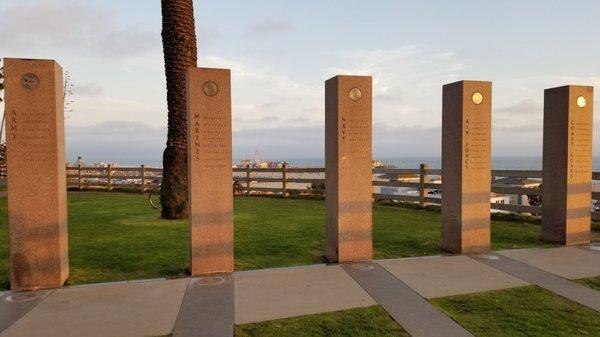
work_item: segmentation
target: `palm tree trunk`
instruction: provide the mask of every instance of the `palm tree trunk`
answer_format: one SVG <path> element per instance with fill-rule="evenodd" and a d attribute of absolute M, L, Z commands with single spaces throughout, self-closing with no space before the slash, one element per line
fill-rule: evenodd
<path fill-rule="evenodd" d="M 187 131 L 186 108 L 186 69 L 197 65 L 197 51 L 193 5 L 193 0 L 161 0 L 162 10 L 162 36 L 167 87 L 168 117 L 168 131 L 166 148 L 163 154 L 163 177 L 161 191 L 162 217 L 168 219 L 178 219 L 187 216 L 187 146 L 186 135 Z"/>

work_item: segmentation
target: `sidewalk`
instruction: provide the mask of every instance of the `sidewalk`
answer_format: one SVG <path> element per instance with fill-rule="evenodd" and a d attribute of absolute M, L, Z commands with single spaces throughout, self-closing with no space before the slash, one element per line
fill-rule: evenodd
<path fill-rule="evenodd" d="M 441 335 L 466 336 L 470 334 L 438 312 L 424 299 L 515 287 L 529 284 L 520 277 L 524 271 L 502 270 L 507 264 L 496 266 L 478 257 L 457 256 L 431 257 L 397 259 L 342 265 L 322 265 L 237 272 L 230 276 L 168 280 L 164 279 L 76 286 L 49 291 L 25 294 L 0 293 L 0 337 L 17 336 L 111 336 L 160 336 L 172 333 L 176 336 L 189 336 L 192 330 L 196 335 L 217 336 L 231 335 L 233 325 L 369 306 L 380 303 L 413 337 L 430 336 L 441 331 Z M 561 290 L 568 295 L 573 283 L 567 279 L 600 276 L 600 254 L 585 247 L 565 247 L 546 249 L 530 249 L 496 252 L 492 254 L 524 267 L 536 275 L 551 275 L 563 283 Z M 414 311 L 424 317 L 403 310 L 408 302 Z M 537 277 L 528 280 L 536 284 Z"/>

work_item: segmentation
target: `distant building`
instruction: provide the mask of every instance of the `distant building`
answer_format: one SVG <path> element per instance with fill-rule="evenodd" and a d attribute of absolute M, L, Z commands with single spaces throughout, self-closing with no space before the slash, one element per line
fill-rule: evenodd
<path fill-rule="evenodd" d="M 383 162 L 382 162 L 378 160 L 373 159 L 372 162 L 372 167 L 375 168 L 379 168 L 384 167 L 384 166 Z"/>
<path fill-rule="evenodd" d="M 269 169 L 273 169 L 282 168 L 285 162 L 269 161 L 262 161 L 257 162 L 253 160 L 249 159 L 245 159 L 241 160 L 238 166 L 233 165 L 236 167 L 244 168 L 250 166 L 250 168 Z"/>
<path fill-rule="evenodd" d="M 495 178 L 492 182 L 492 187 L 500 187 L 498 188 L 506 187 L 513 188 L 511 187 L 530 188 L 539 188 L 542 183 L 542 180 L 536 180 L 524 178 L 514 177 L 504 177 L 500 178 Z M 508 204 L 526 205 L 530 204 L 527 195 L 514 195 L 510 194 L 509 197 Z"/>

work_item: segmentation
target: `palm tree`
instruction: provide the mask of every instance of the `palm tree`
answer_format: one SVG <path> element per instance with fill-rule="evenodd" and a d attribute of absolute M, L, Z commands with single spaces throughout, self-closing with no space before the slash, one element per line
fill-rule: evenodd
<path fill-rule="evenodd" d="M 193 0 L 161 0 L 162 12 L 162 36 L 167 87 L 168 119 L 168 131 L 166 148 L 163 154 L 163 177 L 161 191 L 162 217 L 168 219 L 178 219 L 187 216 L 187 146 L 186 135 L 187 131 L 186 110 L 186 70 L 190 67 L 197 65 L 197 51 L 193 5 Z"/>

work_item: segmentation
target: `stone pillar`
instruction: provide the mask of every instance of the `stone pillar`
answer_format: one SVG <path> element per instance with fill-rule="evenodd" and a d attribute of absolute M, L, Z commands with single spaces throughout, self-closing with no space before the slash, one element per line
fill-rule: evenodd
<path fill-rule="evenodd" d="M 543 170 L 543 183 L 542 192 L 543 196 L 542 233 L 543 240 L 554 243 L 569 245 L 581 244 L 590 242 L 591 216 L 592 141 L 593 133 L 593 87 L 585 86 L 575 86 L 569 85 L 545 90 L 544 107 Z"/>
<path fill-rule="evenodd" d="M 491 124 L 492 86 L 491 82 L 473 81 L 461 81 L 443 86 L 442 149 L 442 248 L 453 253 L 476 253 L 490 250 L 490 207 L 491 185 Z"/>
<path fill-rule="evenodd" d="M 187 74 L 188 136 L 188 166 L 190 246 L 190 268 L 192 276 L 230 272 L 234 270 L 233 245 L 232 141 L 230 71 L 226 69 L 190 68 Z"/>
<path fill-rule="evenodd" d="M 329 261 L 342 262 L 368 260 L 372 259 L 372 89 L 372 78 L 364 76 L 340 76 L 325 81 L 325 122 L 326 190 L 326 256 Z"/>
<path fill-rule="evenodd" d="M 4 59 L 5 77 L 5 103 L 7 134 L 8 200 L 11 278 L 11 290 L 19 291 L 61 287 L 69 275 L 66 190 L 66 173 L 64 124 L 63 70 L 55 61 L 45 60 Z"/>

